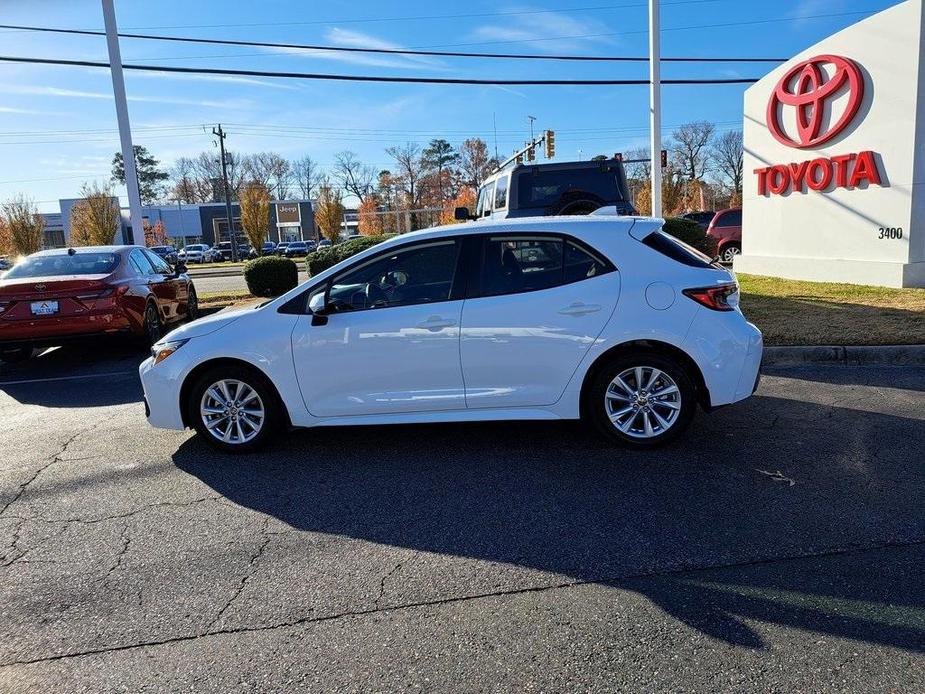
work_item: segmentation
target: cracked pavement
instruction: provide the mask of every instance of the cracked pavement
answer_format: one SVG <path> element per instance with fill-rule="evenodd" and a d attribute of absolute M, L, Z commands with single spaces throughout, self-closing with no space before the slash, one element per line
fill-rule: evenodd
<path fill-rule="evenodd" d="M 134 368 L 141 355 L 127 348 L 94 359 L 72 347 L 50 352 L 27 364 L 0 367 L 0 412 L 5 432 L 0 455 L 0 691 L 377 691 L 413 688 L 444 691 L 770 690 L 923 691 L 925 681 L 925 369 L 804 367 L 767 372 L 756 397 L 741 405 L 698 416 L 688 437 L 671 447 L 645 454 L 610 448 L 575 422 L 352 428 L 292 432 L 265 454 L 222 457 L 187 433 L 151 430 L 145 422 Z"/>

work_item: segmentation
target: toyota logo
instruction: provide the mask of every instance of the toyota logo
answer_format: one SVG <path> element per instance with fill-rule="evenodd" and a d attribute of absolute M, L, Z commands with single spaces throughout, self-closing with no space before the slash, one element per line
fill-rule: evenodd
<path fill-rule="evenodd" d="M 41 284 L 39 284 L 34 285 L 34 287 L 35 291 L 39 291 L 40 292 L 45 290 L 47 285 L 39 283 Z"/>
<path fill-rule="evenodd" d="M 780 142 L 790 147 L 804 149 L 815 148 L 833 139 L 851 123 L 859 111 L 864 95 L 864 78 L 859 66 L 849 58 L 833 55 L 821 55 L 797 64 L 788 71 L 777 84 L 768 103 L 767 124 L 772 135 Z M 796 113 L 796 133 L 798 139 L 794 139 L 785 132 L 781 124 L 782 111 L 785 106 L 794 108 Z M 847 106 L 838 120 L 832 112 L 826 120 L 827 106 L 842 94 L 847 86 L 848 100 Z M 824 71 L 822 66 L 830 66 L 830 70 Z"/>

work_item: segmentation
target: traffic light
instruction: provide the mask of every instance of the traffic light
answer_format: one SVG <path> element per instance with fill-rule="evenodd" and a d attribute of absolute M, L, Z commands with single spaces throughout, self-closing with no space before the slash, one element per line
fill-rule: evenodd
<path fill-rule="evenodd" d="M 555 155 L 555 132 L 552 130 L 545 130 L 545 155 L 547 159 L 553 158 Z"/>
<path fill-rule="evenodd" d="M 531 144 L 531 146 L 527 149 L 526 154 L 527 161 L 531 162 L 535 161 L 535 145 Z"/>
<path fill-rule="evenodd" d="M 614 156 L 614 160 L 622 162 L 623 160 L 623 154 L 622 152 L 616 152 Z"/>
<path fill-rule="evenodd" d="M 668 152 L 664 148 L 661 152 L 661 166 L 663 169 L 668 167 Z"/>
<path fill-rule="evenodd" d="M 516 165 L 519 165 L 523 164 L 523 155 L 524 154 L 520 153 L 516 155 L 515 160 Z"/>

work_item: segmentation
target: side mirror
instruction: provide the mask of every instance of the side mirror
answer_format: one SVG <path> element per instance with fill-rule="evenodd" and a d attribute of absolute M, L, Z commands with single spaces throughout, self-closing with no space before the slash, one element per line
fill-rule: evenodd
<path fill-rule="evenodd" d="M 184 261 L 178 261 L 174 267 L 174 271 L 177 276 L 187 273 L 187 267 Z"/>
<path fill-rule="evenodd" d="M 329 312 L 325 299 L 326 292 L 322 291 L 312 295 L 309 301 L 308 307 L 312 314 L 319 316 L 326 316 Z"/>
<path fill-rule="evenodd" d="M 477 218 L 470 214 L 468 207 L 456 207 L 454 210 L 454 216 L 455 220 L 462 221 L 467 221 L 474 220 Z"/>

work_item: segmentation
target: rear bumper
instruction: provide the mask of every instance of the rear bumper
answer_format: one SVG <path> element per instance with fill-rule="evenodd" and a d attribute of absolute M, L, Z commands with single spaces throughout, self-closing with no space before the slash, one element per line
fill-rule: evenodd
<path fill-rule="evenodd" d="M 710 399 L 710 409 L 715 408 L 745 399 L 752 395 L 757 387 L 763 351 L 763 338 L 759 329 L 748 321 L 738 312 L 716 312 L 702 307 L 695 318 L 683 347 L 686 352 L 693 357 L 700 368 Z"/>
<path fill-rule="evenodd" d="M 9 321 L 5 323 L 0 319 L 0 346 L 54 346 L 65 342 L 109 335 L 126 334 L 141 334 L 137 328 L 122 311 L 61 318 L 44 318 L 31 321 Z"/>

